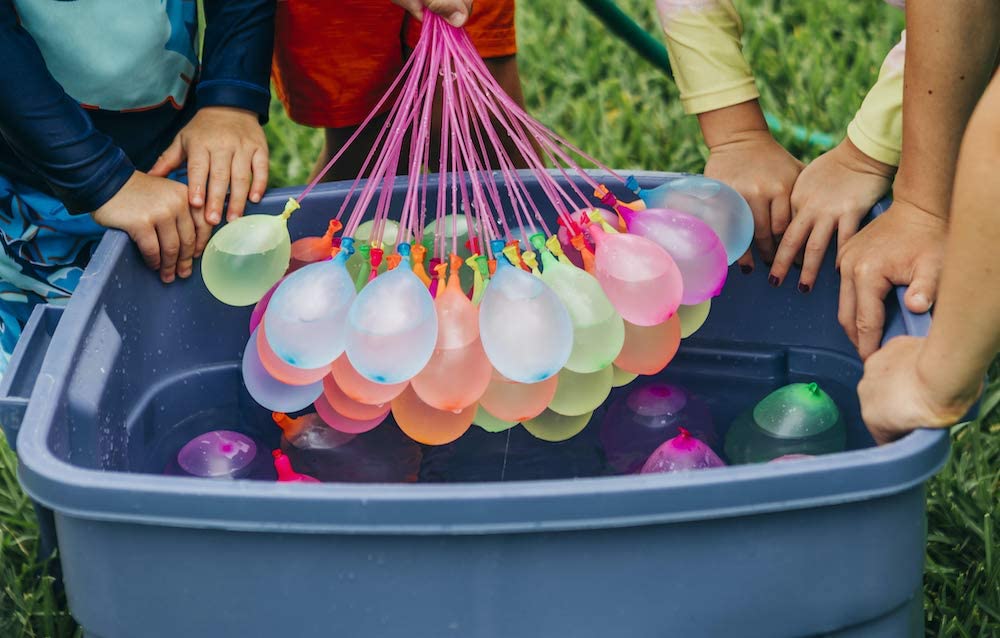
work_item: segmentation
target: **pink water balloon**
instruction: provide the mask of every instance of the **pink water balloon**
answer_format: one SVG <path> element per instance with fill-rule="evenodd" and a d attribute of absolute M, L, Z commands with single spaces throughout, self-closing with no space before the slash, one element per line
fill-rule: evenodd
<path fill-rule="evenodd" d="M 381 408 L 379 414 L 367 419 L 356 419 L 348 417 L 339 412 L 328 400 L 325 395 L 321 395 L 314 403 L 314 408 L 321 419 L 332 429 L 349 434 L 359 434 L 370 431 L 382 423 L 389 414 L 390 409 L 388 404 Z"/>
<path fill-rule="evenodd" d="M 337 383 L 332 375 L 328 375 L 323 380 L 323 396 L 332 408 L 339 414 L 350 419 L 360 421 L 369 421 L 383 416 L 388 404 L 372 405 L 361 403 L 347 396 Z"/>
<path fill-rule="evenodd" d="M 596 244 L 594 273 L 611 302 L 625 320 L 639 326 L 653 326 L 664 322 L 676 312 L 683 294 L 683 285 L 680 272 L 670 255 L 654 242 L 643 237 L 626 233 L 607 233 L 596 223 L 589 227 Z"/>
<path fill-rule="evenodd" d="M 608 209 L 596 208 L 580 209 L 569 215 L 578 226 L 586 241 L 593 245 L 593 241 L 588 228 L 580 226 L 582 215 L 586 213 L 591 220 L 595 220 L 597 215 L 613 227 L 619 229 L 619 219 L 617 214 Z M 579 252 L 571 243 L 571 233 L 565 225 L 560 224 L 557 234 L 558 239 L 567 258 L 575 265 L 580 268 L 584 267 L 583 261 Z"/>
<path fill-rule="evenodd" d="M 345 353 L 334 361 L 331 367 L 331 373 L 336 384 L 348 398 L 363 404 L 379 406 L 385 405 L 402 392 L 405 388 L 408 382 L 403 382 L 392 384 L 383 384 L 372 381 L 358 373 L 351 364 Z"/>
<path fill-rule="evenodd" d="M 655 450 L 643 466 L 640 473 L 644 474 L 701 469 L 726 466 L 725 464 L 711 448 L 701 441 L 691 435 L 687 429 L 679 427 L 680 434 L 666 441 Z"/>
<path fill-rule="evenodd" d="M 290 460 L 281 449 L 272 450 L 272 455 L 274 459 L 274 466 L 278 476 L 278 482 L 318 483 L 321 481 L 311 476 L 297 472 L 292 467 Z"/>

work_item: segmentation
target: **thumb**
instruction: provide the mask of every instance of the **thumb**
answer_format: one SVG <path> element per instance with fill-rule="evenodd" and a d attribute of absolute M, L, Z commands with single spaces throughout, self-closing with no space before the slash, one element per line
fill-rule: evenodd
<path fill-rule="evenodd" d="M 471 8 L 471 3 L 466 0 L 427 0 L 426 5 L 429 10 L 445 18 L 448 23 L 457 28 L 463 26 L 468 19 Z"/>
<path fill-rule="evenodd" d="M 185 152 L 178 135 L 171 144 L 160 156 L 154 165 L 148 172 L 149 175 L 157 177 L 166 177 L 171 172 L 180 166 L 185 158 Z"/>
<path fill-rule="evenodd" d="M 928 312 L 936 299 L 941 272 L 940 265 L 934 260 L 924 259 L 917 262 L 912 280 L 907 289 L 904 299 L 907 309 L 918 314 Z"/>

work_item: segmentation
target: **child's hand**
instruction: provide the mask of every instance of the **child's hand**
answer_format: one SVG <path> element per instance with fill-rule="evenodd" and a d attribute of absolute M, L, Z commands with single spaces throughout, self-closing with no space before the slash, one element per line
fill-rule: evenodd
<path fill-rule="evenodd" d="M 923 378 L 920 358 L 927 338 L 903 337 L 893 339 L 866 361 L 863 376 L 858 387 L 863 419 L 878 444 L 884 444 L 920 427 L 945 427 L 956 423 L 974 403 L 981 390 L 981 386 L 964 388 L 953 397 L 947 397 L 938 384 Z"/>
<path fill-rule="evenodd" d="M 850 239 L 838 256 L 838 266 L 842 274 L 838 320 L 864 360 L 880 347 L 885 314 L 884 299 L 895 285 L 909 285 L 904 302 L 911 312 L 926 313 L 936 298 L 939 279 L 943 265 L 947 221 L 901 199 L 896 199 L 889 209 Z"/>
<path fill-rule="evenodd" d="M 248 198 L 255 203 L 259 202 L 267 186 L 268 172 L 268 148 L 265 136 L 256 114 L 242 109 L 229 107 L 203 107 L 178 134 L 150 171 L 150 175 L 164 177 L 187 160 L 189 201 L 198 227 L 198 253 L 203 250 L 211 234 L 211 226 L 220 223 L 227 191 L 229 191 L 228 221 L 232 221 L 243 214 Z"/>
<path fill-rule="evenodd" d="M 418 19 L 422 19 L 423 11 L 425 7 L 432 12 L 446 19 L 453 27 L 462 27 L 471 15 L 473 0 L 391 0 L 396 4 L 406 10 Z"/>
<path fill-rule="evenodd" d="M 116 195 L 92 214 L 93 219 L 100 225 L 125 231 L 137 245 L 147 265 L 154 270 L 159 270 L 163 282 L 172 283 L 176 274 L 185 279 L 192 274 L 192 261 L 196 251 L 196 232 L 188 202 L 188 189 L 181 183 L 136 171 Z"/>
<path fill-rule="evenodd" d="M 861 220 L 882 195 L 888 192 L 896 167 L 874 160 L 863 153 L 846 137 L 837 147 L 822 155 L 805 167 L 795 182 L 791 197 L 792 219 L 780 243 L 771 271 L 771 276 L 777 279 L 779 284 L 784 281 L 793 262 L 800 254 L 804 254 L 798 287 L 800 291 L 807 292 L 813 287 L 825 253 L 834 232 L 838 233 L 838 246 L 842 249 L 848 239 L 856 233 Z"/>

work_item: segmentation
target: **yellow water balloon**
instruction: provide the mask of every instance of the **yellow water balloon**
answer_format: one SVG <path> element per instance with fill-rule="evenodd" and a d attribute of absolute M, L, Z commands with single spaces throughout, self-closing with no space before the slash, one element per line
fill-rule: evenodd
<path fill-rule="evenodd" d="M 565 441 L 579 434 L 588 424 L 593 413 L 589 412 L 574 416 L 568 416 L 559 414 L 547 409 L 540 415 L 523 423 L 523 427 L 531 434 L 537 438 L 545 441 L 554 442 Z"/>

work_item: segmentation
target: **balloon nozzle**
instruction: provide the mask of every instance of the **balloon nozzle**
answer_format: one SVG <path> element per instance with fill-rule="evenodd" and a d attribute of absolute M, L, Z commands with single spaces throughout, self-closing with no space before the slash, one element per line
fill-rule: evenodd
<path fill-rule="evenodd" d="M 301 207 L 298 201 L 291 197 L 289 197 L 286 203 L 283 211 L 280 215 L 282 219 L 286 220 L 290 217 L 293 212 L 297 210 Z"/>

